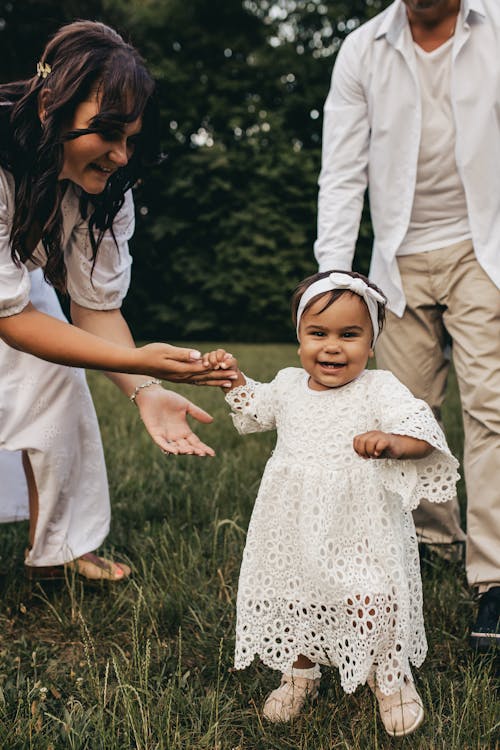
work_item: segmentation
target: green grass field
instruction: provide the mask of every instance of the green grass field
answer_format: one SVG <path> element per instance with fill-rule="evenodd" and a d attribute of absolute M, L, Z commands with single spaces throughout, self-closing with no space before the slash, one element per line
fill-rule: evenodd
<path fill-rule="evenodd" d="M 219 389 L 178 388 L 214 415 L 215 423 L 197 430 L 217 451 L 216 458 L 164 457 L 151 442 L 139 422 L 138 413 L 103 376 L 92 374 L 90 380 L 101 424 L 107 460 L 113 505 L 112 528 L 104 552 L 130 562 L 135 576 L 122 585 L 89 585 L 70 577 L 64 584 L 29 585 L 23 575 L 23 553 L 28 529 L 24 523 L 0 527 L 0 749 L 5 750 L 129 750 L 288 750 L 372 750 L 376 748 L 479 750 L 499 747 L 500 719 L 498 688 L 493 659 L 473 657 L 466 642 L 476 607 L 461 566 L 426 562 L 423 573 L 429 655 L 416 680 L 426 705 L 426 722 L 414 736 L 397 741 L 384 734 L 370 690 L 363 686 L 352 697 L 343 694 L 335 671 L 325 669 L 318 703 L 290 726 L 271 726 L 262 722 L 260 708 L 267 692 L 277 685 L 277 675 L 257 664 L 243 672 L 232 671 L 236 587 L 245 533 L 264 464 L 275 440 L 272 433 L 238 437 Z M 266 380 L 284 365 L 296 364 L 295 347 L 284 345 L 230 345 L 250 375 Z M 461 454 L 462 433 L 456 386 L 452 382 L 445 416 L 451 448 L 457 456 Z"/>

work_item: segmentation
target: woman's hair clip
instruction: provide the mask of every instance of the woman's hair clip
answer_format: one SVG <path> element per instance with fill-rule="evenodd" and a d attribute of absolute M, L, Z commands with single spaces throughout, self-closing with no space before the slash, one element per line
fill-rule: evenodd
<path fill-rule="evenodd" d="M 52 69 L 50 65 L 46 63 L 38 62 L 37 65 L 37 69 L 36 67 L 38 77 L 42 77 L 44 79 L 50 74 Z"/>

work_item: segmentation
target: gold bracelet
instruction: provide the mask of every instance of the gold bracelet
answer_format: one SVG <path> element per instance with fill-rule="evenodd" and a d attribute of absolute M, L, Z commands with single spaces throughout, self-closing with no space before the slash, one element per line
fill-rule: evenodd
<path fill-rule="evenodd" d="M 153 385 L 162 385 L 161 380 L 156 378 L 152 378 L 136 386 L 133 392 L 129 397 L 130 401 L 136 405 L 136 398 L 141 389 L 143 389 Z"/>

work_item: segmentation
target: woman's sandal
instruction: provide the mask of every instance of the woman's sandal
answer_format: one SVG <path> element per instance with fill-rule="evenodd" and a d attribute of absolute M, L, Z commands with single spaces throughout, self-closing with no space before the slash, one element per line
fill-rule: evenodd
<path fill-rule="evenodd" d="M 78 558 L 63 565 L 45 566 L 25 566 L 27 578 L 31 580 L 56 580 L 64 579 L 67 575 L 67 570 L 71 571 L 88 580 L 102 580 L 119 582 L 129 577 L 131 573 L 131 568 L 127 565 L 123 563 L 117 563 L 108 559 L 100 557 L 92 552 L 88 552 Z"/>

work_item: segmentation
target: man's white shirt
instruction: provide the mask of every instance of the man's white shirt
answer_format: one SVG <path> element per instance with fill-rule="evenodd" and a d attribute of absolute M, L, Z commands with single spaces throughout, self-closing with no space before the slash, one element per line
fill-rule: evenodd
<path fill-rule="evenodd" d="M 357 238 L 365 190 L 369 183 L 370 208 L 375 238 L 370 273 L 371 278 L 388 296 L 390 309 L 400 316 L 404 312 L 405 300 L 395 256 L 407 237 L 414 207 L 422 129 L 422 94 L 416 55 L 404 4 L 397 0 L 391 6 L 348 36 L 341 48 L 333 71 L 332 85 L 325 104 L 323 136 L 323 155 L 318 206 L 318 235 L 315 252 L 321 270 L 351 268 Z M 451 47 L 450 98 L 453 127 L 450 131 L 450 149 L 454 141 L 456 168 L 463 187 L 468 215 L 468 227 L 463 215 L 457 215 L 457 241 L 470 231 L 479 263 L 496 285 L 500 287 L 500 4 L 497 0 L 463 0 Z"/>
<path fill-rule="evenodd" d="M 398 256 L 412 254 L 450 246 L 471 238 L 465 194 L 455 160 L 456 134 L 451 99 L 451 68 L 453 39 L 449 40 L 431 52 L 427 52 L 414 43 L 421 100 L 421 130 L 415 192 L 408 231 L 397 251 Z"/>

